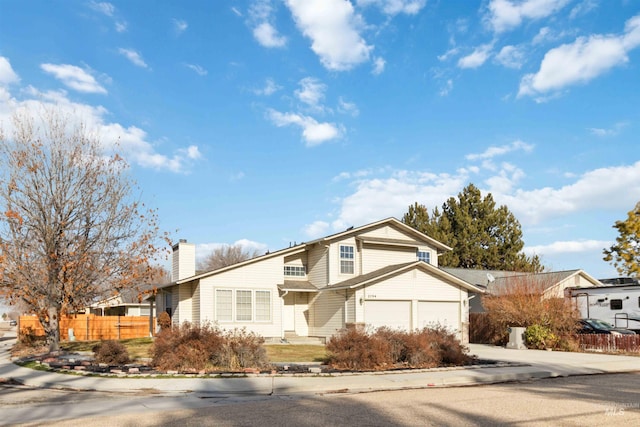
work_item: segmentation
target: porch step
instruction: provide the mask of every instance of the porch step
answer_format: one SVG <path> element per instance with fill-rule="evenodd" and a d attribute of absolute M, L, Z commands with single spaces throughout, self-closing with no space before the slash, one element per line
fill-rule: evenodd
<path fill-rule="evenodd" d="M 290 332 L 285 332 L 285 339 L 286 343 L 292 344 L 303 345 L 301 344 L 308 345 L 325 345 L 325 338 L 299 336 L 294 333 Z"/>

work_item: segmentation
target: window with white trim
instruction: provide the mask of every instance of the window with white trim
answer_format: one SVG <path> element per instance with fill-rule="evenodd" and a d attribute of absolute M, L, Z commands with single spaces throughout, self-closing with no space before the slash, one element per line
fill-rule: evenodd
<path fill-rule="evenodd" d="M 255 319 L 257 322 L 264 321 L 271 321 L 271 291 L 263 291 L 255 290 L 255 311 L 256 309 Z"/>
<path fill-rule="evenodd" d="M 340 245 L 339 249 L 340 253 L 340 274 L 354 274 L 355 270 L 355 253 L 354 246 L 346 245 Z"/>
<path fill-rule="evenodd" d="M 287 276 L 302 277 L 306 276 L 306 270 L 305 266 L 289 265 L 285 265 L 284 268 L 284 275 Z"/>
<path fill-rule="evenodd" d="M 236 321 L 252 321 L 252 290 L 236 290 Z"/>
<path fill-rule="evenodd" d="M 430 252 L 428 251 L 422 251 L 418 250 L 417 253 L 417 259 L 420 261 L 427 262 L 425 263 L 430 263 Z"/>
<path fill-rule="evenodd" d="M 236 290 L 226 289 L 215 289 L 215 320 L 223 322 L 268 322 L 272 321 L 272 311 L 271 290 L 260 290 L 240 289 Z"/>
<path fill-rule="evenodd" d="M 232 299 L 233 297 L 232 290 L 226 290 L 216 289 L 215 297 L 216 297 L 215 305 L 216 309 L 215 318 L 216 321 L 233 321 L 233 314 L 232 310 L 233 308 Z"/>

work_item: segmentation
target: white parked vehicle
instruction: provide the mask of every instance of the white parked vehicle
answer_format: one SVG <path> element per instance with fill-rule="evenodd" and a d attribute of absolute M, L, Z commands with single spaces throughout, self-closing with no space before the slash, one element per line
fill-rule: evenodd
<path fill-rule="evenodd" d="M 618 328 L 624 328 L 640 333 L 640 285 L 634 284 L 617 285 L 587 288 L 572 288 L 568 289 L 570 296 L 575 302 L 578 309 L 583 318 L 592 318 L 601 319 L 609 323 Z"/>

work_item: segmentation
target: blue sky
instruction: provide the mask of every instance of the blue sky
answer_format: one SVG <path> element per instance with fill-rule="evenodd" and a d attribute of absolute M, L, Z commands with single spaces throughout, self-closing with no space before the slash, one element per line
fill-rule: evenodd
<path fill-rule="evenodd" d="M 400 217 L 416 200 L 432 209 L 471 183 L 509 207 L 522 224 L 527 252 L 540 254 L 545 265 L 554 270 L 581 268 L 597 278 L 616 276 L 614 268 L 602 260 L 602 250 L 616 238 L 613 222 L 624 217 L 640 199 L 640 152 L 637 139 L 640 122 L 640 2 L 628 0 L 533 0 L 519 1 L 419 0 L 91 1 L 0 1 L 0 119 L 7 128 L 11 111 L 39 103 L 52 103 L 77 115 L 108 144 L 117 140 L 146 201 L 159 209 L 162 228 L 197 244 L 199 256 L 221 244 L 241 243 L 262 250 L 274 250 L 391 216 Z"/>

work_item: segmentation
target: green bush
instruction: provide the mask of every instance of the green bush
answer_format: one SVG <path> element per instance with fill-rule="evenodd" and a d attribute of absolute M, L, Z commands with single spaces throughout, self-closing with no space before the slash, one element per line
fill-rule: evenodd
<path fill-rule="evenodd" d="M 107 340 L 93 347 L 95 361 L 99 363 L 103 363 L 111 365 L 119 365 L 129 363 L 130 359 L 127 348 L 123 344 L 118 341 L 112 340 Z"/>
<path fill-rule="evenodd" d="M 543 349 L 554 349 L 558 342 L 558 337 L 554 334 L 550 328 L 536 324 L 526 328 L 525 333 L 525 340 L 528 348 Z"/>

